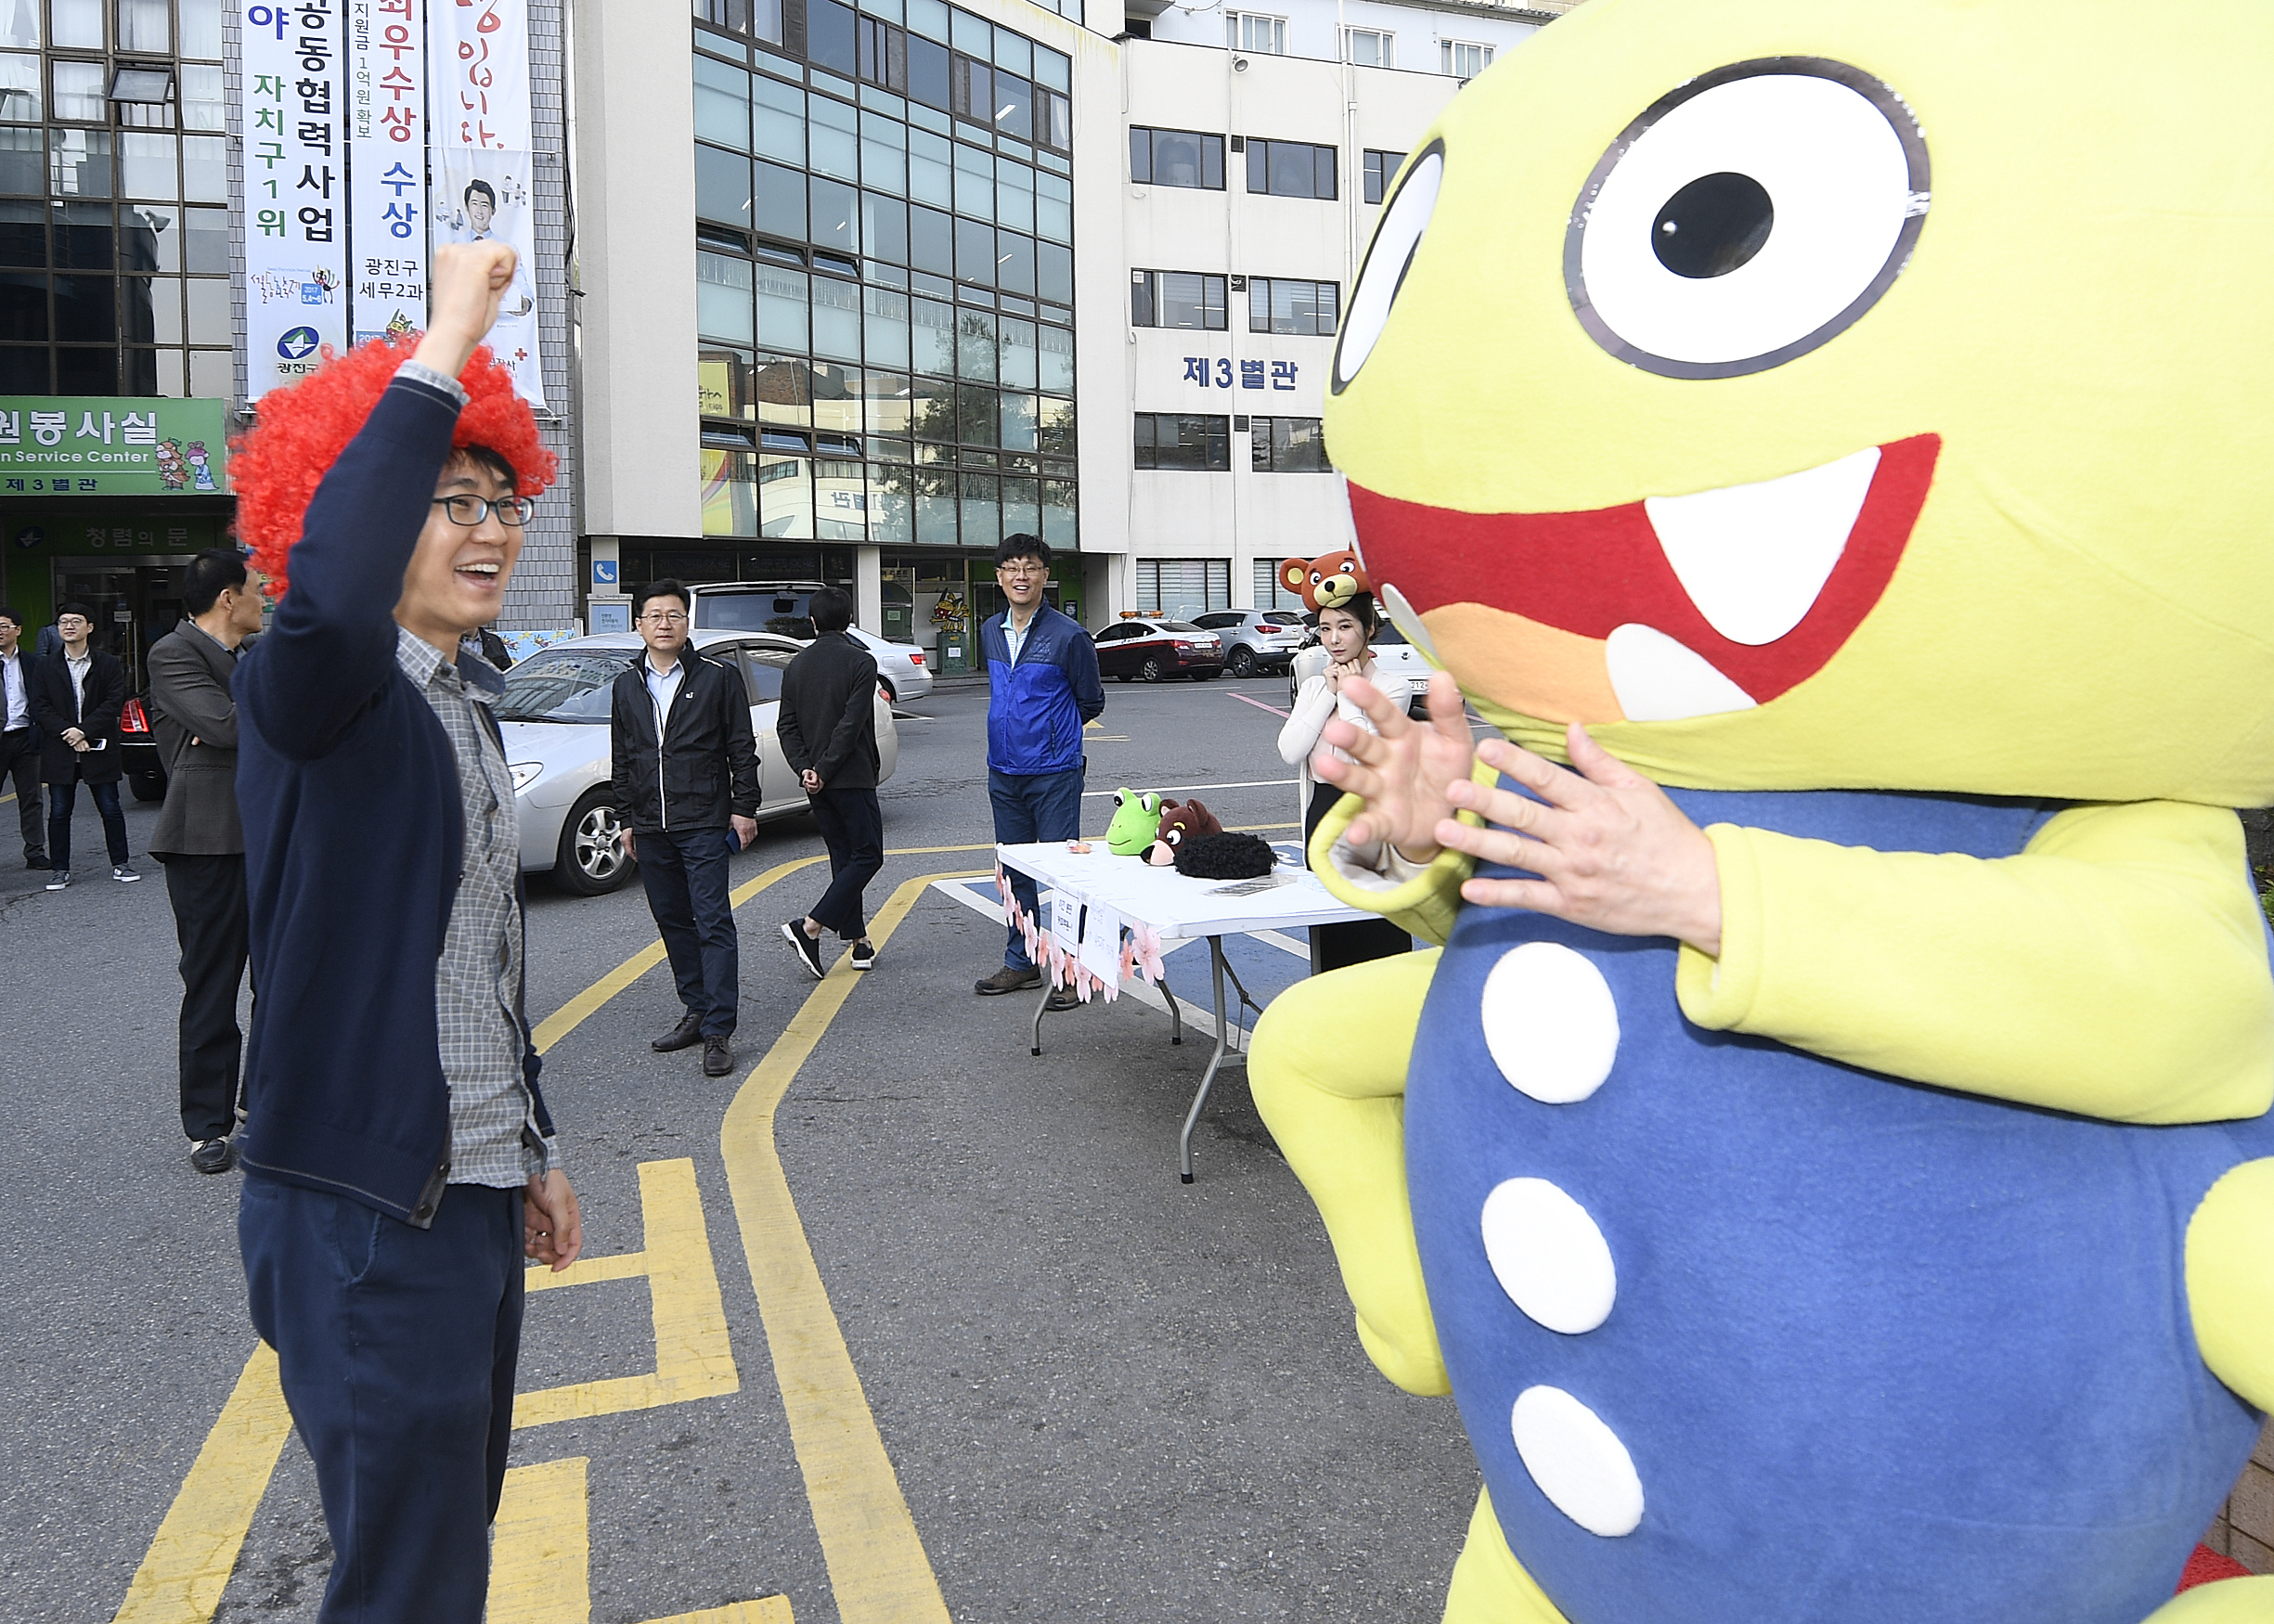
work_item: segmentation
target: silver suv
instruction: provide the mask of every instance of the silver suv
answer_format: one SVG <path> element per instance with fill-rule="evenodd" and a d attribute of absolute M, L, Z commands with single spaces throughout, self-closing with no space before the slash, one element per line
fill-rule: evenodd
<path fill-rule="evenodd" d="M 1193 625 L 1217 633 L 1223 645 L 1227 670 L 1233 677 L 1247 677 L 1262 671 L 1285 669 L 1306 635 L 1301 614 L 1289 611 L 1263 612 L 1217 612 L 1194 617 Z"/>

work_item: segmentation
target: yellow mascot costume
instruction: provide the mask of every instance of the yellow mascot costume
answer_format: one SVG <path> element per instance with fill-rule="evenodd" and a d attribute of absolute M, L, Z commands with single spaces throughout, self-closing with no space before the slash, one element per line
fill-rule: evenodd
<path fill-rule="evenodd" d="M 2274 797 L 2274 7 L 2228 0 L 2141 11 L 2098 0 L 1593 0 L 1465 89 L 1402 167 L 1346 309 L 1326 423 L 1368 573 L 1391 615 L 1440 669 L 1426 726 L 1380 706 L 1377 738 L 1337 723 L 1319 772 L 1349 792 L 1311 845 L 1329 885 L 1445 946 L 1301 984 L 1266 1015 L 1252 1067 L 1258 1102 L 1325 1218 L 1368 1353 L 1402 1387 L 1455 1395 L 1486 1482 L 1446 1611 L 1466 1624 L 2185 1624 L 2274 1619 L 2274 1577 L 2173 1591 L 2274 1400 L 2274 974 L 2234 813 Z M 1461 695 L 1505 735 L 1471 748 Z"/>

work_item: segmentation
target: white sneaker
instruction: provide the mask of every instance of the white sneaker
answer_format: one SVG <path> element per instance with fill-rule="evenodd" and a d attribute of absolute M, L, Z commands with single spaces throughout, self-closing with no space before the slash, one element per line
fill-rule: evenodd
<path fill-rule="evenodd" d="M 45 887 L 47 891 L 59 891 L 68 887 L 71 878 L 70 872 L 66 870 L 58 870 L 53 871 Z"/>
<path fill-rule="evenodd" d="M 138 881 L 141 877 L 138 872 L 125 865 L 113 865 L 111 871 L 114 881 L 122 883 L 131 883 Z"/>

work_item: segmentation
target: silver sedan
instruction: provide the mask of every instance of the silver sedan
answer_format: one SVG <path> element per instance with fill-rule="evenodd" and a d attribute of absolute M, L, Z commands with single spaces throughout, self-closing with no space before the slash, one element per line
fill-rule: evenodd
<path fill-rule="evenodd" d="M 497 710 L 515 787 L 523 871 L 550 871 L 560 887 L 578 896 L 616 890 L 633 878 L 637 865 L 622 851 L 621 829 L 611 784 L 610 690 L 643 649 L 631 634 L 606 634 L 551 644 L 506 673 L 506 694 Z M 760 822 L 806 811 L 807 799 L 782 754 L 775 734 L 782 674 L 803 642 L 775 634 L 706 630 L 694 633 L 691 641 L 705 655 L 738 669 L 749 691 L 761 779 Z M 873 702 L 881 782 L 897 767 L 898 737 L 889 704 L 880 690 Z"/>

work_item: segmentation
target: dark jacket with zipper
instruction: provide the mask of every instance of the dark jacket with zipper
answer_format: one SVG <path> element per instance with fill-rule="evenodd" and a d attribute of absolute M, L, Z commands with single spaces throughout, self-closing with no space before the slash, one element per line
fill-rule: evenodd
<path fill-rule="evenodd" d="M 397 378 L 318 486 L 290 559 L 290 585 L 269 629 L 237 663 L 238 798 L 245 841 L 252 979 L 259 988 L 247 1050 L 248 1124 L 236 1141 L 247 1175 L 342 1195 L 422 1228 L 430 1223 L 449 1173 L 448 1089 L 439 1053 L 435 974 L 460 876 L 463 834 L 456 757 L 443 722 L 397 662 L 394 608 L 450 446 L 459 406 L 437 388 Z M 541 1133 L 554 1133 L 537 1082 L 539 1063 L 517 988 L 523 1076 Z"/>
<path fill-rule="evenodd" d="M 75 690 L 64 652 L 24 662 L 28 706 L 40 740 L 43 777 L 48 784 L 117 783 L 123 776 L 120 722 L 128 690 L 123 667 L 118 657 L 94 648 L 83 691 Z M 81 753 L 61 737 L 65 728 L 79 728 L 91 748 Z"/>
<path fill-rule="evenodd" d="M 681 677 L 659 733 L 655 703 L 645 679 L 645 650 L 615 680 L 611 694 L 612 781 L 619 817 L 638 834 L 726 828 L 730 816 L 754 817 L 761 804 L 758 766 L 747 690 L 740 674 L 730 663 L 704 657 L 691 643 L 680 651 Z"/>
<path fill-rule="evenodd" d="M 817 771 L 825 789 L 875 789 L 880 761 L 875 733 L 875 701 L 879 690 L 875 656 L 848 632 L 823 633 L 791 660 L 784 675 L 776 730 L 785 761 L 795 772 Z"/>

